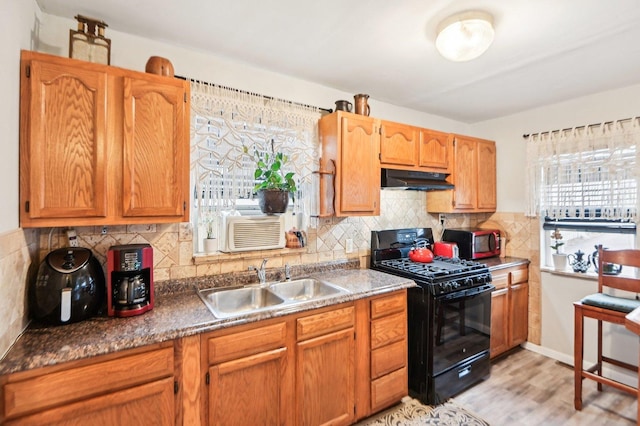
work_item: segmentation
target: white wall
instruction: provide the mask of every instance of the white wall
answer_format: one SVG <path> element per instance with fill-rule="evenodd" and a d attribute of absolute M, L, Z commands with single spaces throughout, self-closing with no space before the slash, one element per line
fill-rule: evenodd
<path fill-rule="evenodd" d="M 0 91 L 1 95 L 0 100 L 0 146 L 2 153 L 0 161 L 0 198 L 3 207 L 0 211 L 0 234 L 18 228 L 18 183 L 19 99 L 19 65 L 20 49 L 32 49 L 31 36 L 37 29 L 36 18 L 36 12 L 37 8 L 32 0 L 1 0 L 0 5 L 0 58 Z"/>
<path fill-rule="evenodd" d="M 625 88 L 604 92 L 567 101 L 472 125 L 471 130 L 473 135 L 495 140 L 497 149 L 498 212 L 525 212 L 525 206 L 525 171 L 526 164 L 523 134 L 527 134 L 591 124 L 637 116 L 640 114 L 640 84 Z"/>
<path fill-rule="evenodd" d="M 188 77 L 235 88 L 325 108 L 335 108 L 335 100 L 344 99 L 353 101 L 353 94 L 343 92 L 314 83 L 259 69 L 245 64 L 214 56 L 182 46 L 174 46 L 130 35 L 107 28 L 106 35 L 112 40 L 111 65 L 135 70 L 144 71 L 146 62 L 151 55 L 166 57 L 172 62 L 176 75 Z M 468 124 L 380 102 L 370 98 L 371 116 L 442 130 L 463 133 L 469 130 Z M 44 14 L 44 21 L 40 35 L 49 48 L 42 51 L 63 56 L 68 56 L 68 43 L 69 29 L 76 27 L 76 21 Z"/>

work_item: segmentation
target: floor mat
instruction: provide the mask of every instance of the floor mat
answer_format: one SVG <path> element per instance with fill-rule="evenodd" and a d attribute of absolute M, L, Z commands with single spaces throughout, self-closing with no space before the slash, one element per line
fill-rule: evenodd
<path fill-rule="evenodd" d="M 470 426 L 487 426 L 490 424 L 476 415 L 458 404 L 451 398 L 444 403 L 437 406 L 432 406 L 424 405 L 417 400 L 406 396 L 401 403 L 356 424 L 358 426 L 409 426 L 428 425 L 451 426 L 467 425 Z"/>

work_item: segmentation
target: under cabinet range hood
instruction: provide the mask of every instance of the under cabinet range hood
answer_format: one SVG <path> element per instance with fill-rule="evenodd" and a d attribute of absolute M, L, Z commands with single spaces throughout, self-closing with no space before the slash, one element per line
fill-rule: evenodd
<path fill-rule="evenodd" d="M 381 169 L 381 189 L 400 189 L 426 191 L 431 191 L 453 189 L 454 185 L 446 181 L 448 174 L 443 173 L 427 172 L 387 169 Z"/>

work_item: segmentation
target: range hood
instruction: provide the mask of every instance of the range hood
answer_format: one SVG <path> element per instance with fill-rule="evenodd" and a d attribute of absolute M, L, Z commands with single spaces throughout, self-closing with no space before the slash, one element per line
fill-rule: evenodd
<path fill-rule="evenodd" d="M 425 191 L 429 191 L 453 189 L 454 185 L 446 181 L 448 174 L 440 173 L 412 171 L 385 169 L 381 169 L 381 189 L 401 189 Z"/>

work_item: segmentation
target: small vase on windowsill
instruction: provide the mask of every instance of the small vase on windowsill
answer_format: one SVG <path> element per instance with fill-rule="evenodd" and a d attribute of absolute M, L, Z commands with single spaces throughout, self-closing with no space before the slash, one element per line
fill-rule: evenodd
<path fill-rule="evenodd" d="M 553 253 L 552 256 L 555 271 L 563 271 L 566 269 L 567 265 L 567 254 L 563 253 Z"/>
<path fill-rule="evenodd" d="M 218 251 L 218 247 L 217 240 L 216 238 L 204 238 L 203 241 L 203 248 L 205 253 L 208 254 L 212 254 Z"/>

